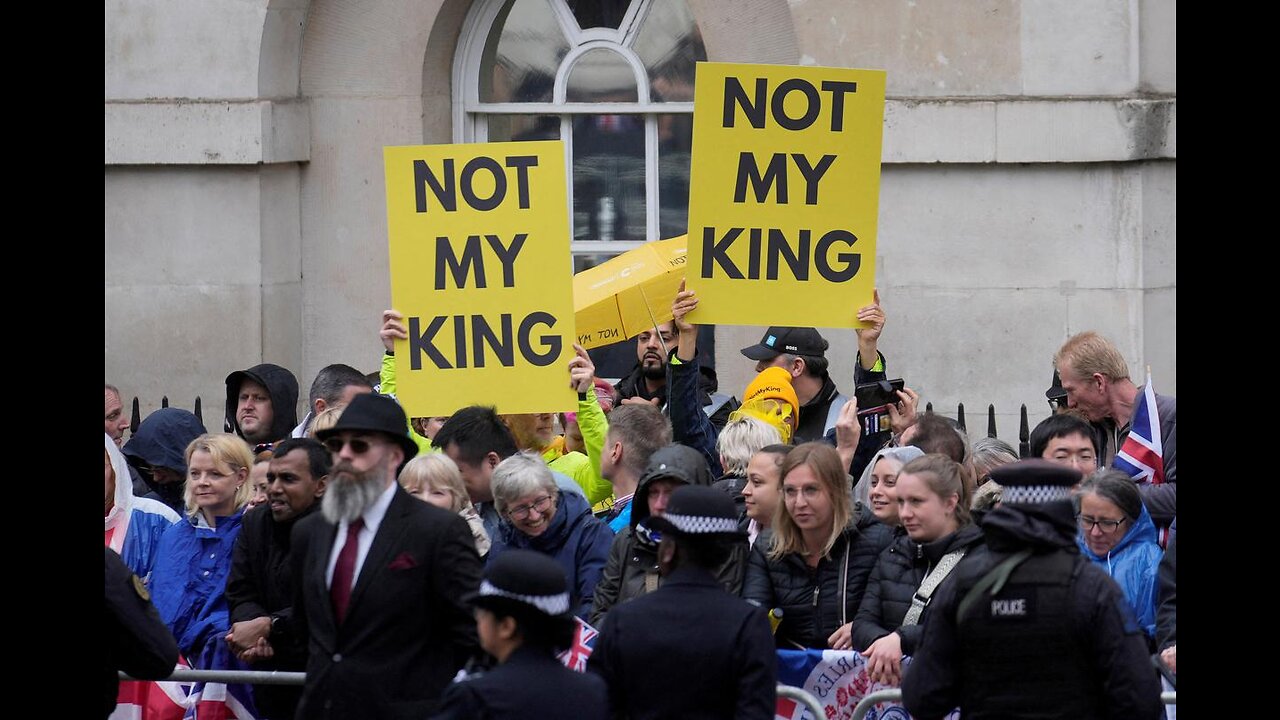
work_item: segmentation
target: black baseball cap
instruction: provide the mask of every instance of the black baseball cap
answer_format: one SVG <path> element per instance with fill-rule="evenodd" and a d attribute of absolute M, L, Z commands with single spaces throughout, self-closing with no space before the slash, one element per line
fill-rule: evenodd
<path fill-rule="evenodd" d="M 742 349 L 741 353 L 747 358 L 758 361 L 770 360 L 783 353 L 823 357 L 829 344 L 813 327 L 790 327 L 770 326 L 759 343 Z"/>

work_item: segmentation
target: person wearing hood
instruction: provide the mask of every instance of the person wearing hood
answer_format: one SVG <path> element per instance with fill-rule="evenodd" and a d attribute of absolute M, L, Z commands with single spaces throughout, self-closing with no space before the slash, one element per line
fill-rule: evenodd
<path fill-rule="evenodd" d="M 184 493 L 187 466 L 185 452 L 192 440 L 206 433 L 203 423 L 191 412 L 176 408 L 163 408 L 148 415 L 121 450 L 128 463 L 137 469 L 151 492 L 146 497 L 160 501 L 180 515 L 186 512 Z"/>
<path fill-rule="evenodd" d="M 159 541 L 165 530 L 180 518 L 173 509 L 154 499 L 135 497 L 129 477 L 128 465 L 111 435 L 104 433 L 105 471 L 105 545 L 120 555 L 125 565 L 146 584 L 150 581 Z"/>
<path fill-rule="evenodd" d="M 881 683 L 898 686 L 901 676 L 901 662 L 904 655 L 912 655 L 918 646 L 929 602 L 933 594 L 966 554 L 982 542 L 982 531 L 972 524 L 960 465 L 942 455 L 933 454 L 915 458 L 901 468 L 894 491 L 897 518 L 904 530 L 878 558 L 852 626 L 851 646 L 866 658 L 871 679 Z"/>
<path fill-rule="evenodd" d="M 825 649 L 848 645 L 852 622 L 877 558 L 891 541 L 891 532 L 865 506 L 852 503 L 848 475 L 837 449 L 821 442 L 809 442 L 790 450 L 781 467 L 783 504 L 775 513 L 770 538 L 757 540 L 750 553 L 742 597 L 767 610 L 780 608 L 783 616 L 774 636 L 778 647 Z"/>
<path fill-rule="evenodd" d="M 912 716 L 921 720 L 940 719 L 957 707 L 966 719 L 1033 717 L 1050 719 L 1133 718 L 1152 720 L 1162 715 L 1159 684 L 1141 630 L 1114 580 L 1078 553 L 1071 487 L 1080 481 L 1080 472 L 1042 460 L 1032 458 L 994 468 L 991 478 L 1003 487 L 1002 503 L 987 514 L 982 524 L 987 543 L 967 555 L 930 601 L 929 621 L 902 681 L 903 704 Z"/>
<path fill-rule="evenodd" d="M 1137 486 L 1129 476 L 1119 470 L 1103 469 L 1083 482 L 1076 497 L 1078 525 L 1077 544 L 1083 555 L 1110 575 L 1120 587 L 1150 642 L 1154 643 L 1156 632 L 1157 576 L 1163 553 L 1158 543 L 1156 528 L 1142 500 Z"/>
<path fill-rule="evenodd" d="M 637 487 L 632 505 L 630 524 L 613 539 L 604 573 L 596 589 L 590 623 L 598 628 L 612 607 L 657 590 L 662 582 L 658 559 L 658 546 L 662 535 L 652 527 L 651 519 L 663 515 L 673 490 L 684 485 L 711 487 L 712 479 L 703 456 L 697 451 L 684 445 L 672 444 L 658 450 L 652 454 Z M 727 559 L 716 572 L 717 579 L 727 591 L 738 595 L 742 586 L 745 568 L 746 542 L 735 543 Z"/>
<path fill-rule="evenodd" d="M 594 517 L 584 496 L 560 491 L 552 472 L 540 458 L 532 454 L 517 453 L 500 462 L 493 471 L 492 488 L 496 510 L 504 519 L 492 543 L 488 559 L 489 564 L 510 548 L 532 550 L 552 557 L 560 563 L 568 578 L 574 614 L 586 621 L 591 612 L 594 590 L 606 564 L 613 535 L 606 524 Z"/>
<path fill-rule="evenodd" d="M 224 422 L 224 432 L 237 434 L 253 447 L 290 437 L 297 423 L 298 381 L 292 372 L 276 364 L 264 363 L 245 370 L 232 372 L 226 378 L 226 398 Z"/>

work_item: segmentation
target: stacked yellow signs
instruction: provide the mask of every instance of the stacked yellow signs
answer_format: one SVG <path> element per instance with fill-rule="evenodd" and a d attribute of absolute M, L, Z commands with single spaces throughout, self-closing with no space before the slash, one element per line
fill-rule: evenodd
<path fill-rule="evenodd" d="M 494 405 L 503 413 L 573 411 L 577 397 L 569 387 L 567 363 L 573 356 L 574 325 L 564 151 L 561 141 L 390 147 L 384 149 L 393 306 L 404 315 L 410 340 L 395 344 L 398 397 L 410 417 L 450 414 L 468 404 Z"/>
<path fill-rule="evenodd" d="M 873 292 L 885 82 L 884 71 L 791 66 L 699 63 L 697 67 L 689 210 L 688 288 L 697 292 L 701 303 L 688 319 L 699 324 L 790 325 L 857 328 L 856 309 L 872 302 Z"/>
<path fill-rule="evenodd" d="M 648 243 L 573 276 L 575 313 L 578 342 L 588 349 L 624 340 L 672 319 L 672 302 L 684 277 L 686 258 L 687 235 Z"/>

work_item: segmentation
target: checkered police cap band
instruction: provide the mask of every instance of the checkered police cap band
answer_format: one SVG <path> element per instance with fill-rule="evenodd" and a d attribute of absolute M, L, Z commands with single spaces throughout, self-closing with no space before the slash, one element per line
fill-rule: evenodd
<path fill-rule="evenodd" d="M 738 531 L 738 520 L 731 518 L 683 515 L 667 512 L 661 516 L 683 533 L 692 534 L 731 533 Z"/>
<path fill-rule="evenodd" d="M 1002 491 L 1001 497 L 1002 503 L 1037 504 L 1070 499 L 1070 487 L 1057 485 L 1034 485 L 1030 486 L 1005 486 Z"/>
<path fill-rule="evenodd" d="M 534 607 L 549 615 L 561 615 L 569 610 L 569 596 L 568 592 L 552 595 L 535 596 L 513 593 L 494 586 L 487 580 L 483 580 L 478 595 L 503 597 L 525 603 Z"/>

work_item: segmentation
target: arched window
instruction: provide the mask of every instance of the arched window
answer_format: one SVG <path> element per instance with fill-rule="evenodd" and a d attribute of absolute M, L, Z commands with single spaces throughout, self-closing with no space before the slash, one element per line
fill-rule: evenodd
<path fill-rule="evenodd" d="M 685 0 L 477 0 L 465 21 L 454 69 L 454 140 L 458 142 L 563 139 L 567 147 L 571 222 L 575 272 L 646 241 L 686 233 L 695 62 L 707 59 L 701 37 Z"/>

